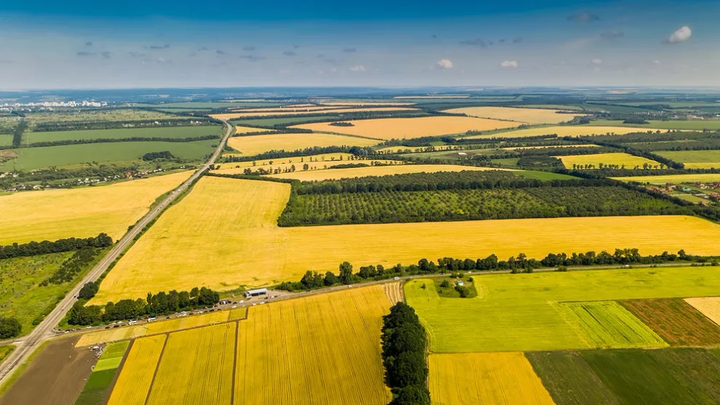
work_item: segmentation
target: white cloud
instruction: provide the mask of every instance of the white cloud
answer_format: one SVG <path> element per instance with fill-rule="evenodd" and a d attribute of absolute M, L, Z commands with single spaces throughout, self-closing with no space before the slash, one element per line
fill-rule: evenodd
<path fill-rule="evenodd" d="M 440 59 L 436 64 L 439 68 L 444 69 L 452 69 L 454 65 L 453 64 L 451 60 L 447 59 Z"/>
<path fill-rule="evenodd" d="M 603 60 L 598 58 L 595 58 L 591 60 L 591 63 L 595 65 L 599 65 L 603 63 Z"/>
<path fill-rule="evenodd" d="M 518 66 L 518 62 L 514 60 L 506 60 L 501 63 L 501 67 L 506 68 L 517 68 Z"/>
<path fill-rule="evenodd" d="M 362 65 L 359 65 L 351 67 L 350 66 L 349 70 L 355 72 L 363 72 L 365 71 L 365 67 Z"/>
<path fill-rule="evenodd" d="M 672 34 L 667 40 L 668 43 L 678 43 L 683 42 L 689 40 L 692 35 L 692 30 L 687 26 L 683 26 Z"/>

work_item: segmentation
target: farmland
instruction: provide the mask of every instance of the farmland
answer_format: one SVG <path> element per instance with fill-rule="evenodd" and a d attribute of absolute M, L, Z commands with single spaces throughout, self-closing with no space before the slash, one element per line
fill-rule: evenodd
<path fill-rule="evenodd" d="M 199 126 L 164 127 L 148 128 L 134 128 L 91 130 L 79 130 L 48 132 L 25 133 L 24 138 L 24 143 L 52 142 L 70 140 L 82 140 L 105 139 L 120 140 L 130 138 L 173 138 L 178 139 L 200 137 L 209 135 L 213 135 L 219 138 L 221 126 Z"/>
<path fill-rule="evenodd" d="M 647 124 L 642 125 L 632 124 L 625 124 L 621 121 L 597 120 L 592 122 L 593 125 L 617 125 L 632 126 L 640 128 L 644 131 L 646 126 L 654 130 L 658 129 L 665 130 L 669 129 L 678 130 L 716 130 L 720 129 L 720 120 L 649 120 Z"/>
<path fill-rule="evenodd" d="M 570 126 L 550 126 L 499 132 L 491 134 L 470 136 L 468 139 L 477 139 L 498 137 L 507 138 L 516 138 L 529 137 L 554 134 L 560 137 L 565 136 L 598 135 L 614 134 L 621 135 L 640 131 L 636 128 L 613 126 L 584 126 L 572 125 Z"/>
<path fill-rule="evenodd" d="M 232 322 L 199 329 L 177 332 L 170 334 L 165 345 L 148 398 L 147 404 L 187 403 L 192 404 L 231 404 L 236 332 L 236 323 Z"/>
<path fill-rule="evenodd" d="M 415 308 L 428 331 L 431 350 L 438 353 L 449 352 L 577 349 L 599 346 L 596 342 L 588 338 L 562 307 L 562 301 L 575 301 L 680 297 L 717 294 L 720 275 L 711 267 L 698 267 L 691 271 L 686 268 L 668 268 L 533 274 L 521 275 L 496 275 L 476 278 L 475 285 L 484 291 L 484 298 L 461 300 L 440 298 L 433 288 L 421 289 L 422 285 L 432 286 L 432 280 L 413 280 L 405 284 L 405 293 L 408 303 Z M 663 341 L 654 338 L 654 344 L 647 340 L 647 345 L 655 347 L 668 345 Z"/>
<path fill-rule="evenodd" d="M 659 155 L 684 164 L 686 168 L 695 169 L 699 169 L 720 168 L 720 150 L 698 150 L 694 151 L 661 151 L 655 152 Z"/>
<path fill-rule="evenodd" d="M 59 112 L 41 112 L 28 114 L 25 118 L 31 125 L 59 122 L 128 122 L 137 121 L 160 120 L 171 118 L 176 118 L 175 116 L 154 111 L 150 111 L 134 109 L 110 109 L 108 110 L 92 110 Z"/>
<path fill-rule="evenodd" d="M 641 157 L 635 156 L 625 153 L 603 153 L 601 154 L 581 155 L 559 156 L 566 168 L 584 167 L 599 168 L 606 166 L 614 166 L 631 169 L 640 169 L 648 165 L 652 167 L 661 166 L 658 162 Z"/>
<path fill-rule="evenodd" d="M 430 374 L 429 383 L 433 403 L 442 404 L 542 404 L 553 405 L 553 401 L 523 354 L 518 352 L 502 353 L 438 354 L 430 354 L 429 361 Z"/>
<path fill-rule="evenodd" d="M 670 175 L 648 176 L 641 176 L 619 177 L 615 179 L 630 182 L 634 182 L 655 184 L 678 183 L 713 182 L 720 182 L 720 173 L 701 173 L 697 174 L 680 174 Z"/>
<path fill-rule="evenodd" d="M 267 129 L 250 127 L 239 126 L 235 126 L 235 130 L 237 135 L 240 135 L 248 133 L 265 132 L 269 132 L 273 131 L 271 129 Z"/>
<path fill-rule="evenodd" d="M 460 114 L 465 114 L 469 116 L 481 118 L 505 120 L 531 124 L 559 124 L 559 123 L 572 120 L 578 114 L 565 114 L 562 110 L 523 108 L 499 107 L 466 107 L 447 110 L 444 112 Z"/>
<path fill-rule="evenodd" d="M 130 342 L 126 341 L 124 342 L 119 342 L 107 345 L 95 366 L 80 395 L 76 401 L 76 405 L 92 405 L 105 403 L 109 393 L 107 391 L 110 386 L 119 367 Z"/>
<path fill-rule="evenodd" d="M 429 136 L 464 133 L 468 131 L 487 131 L 518 126 L 518 123 L 469 117 L 453 117 L 442 116 L 438 117 L 396 118 L 358 120 L 350 121 L 353 126 L 334 126 L 327 123 L 304 124 L 296 127 L 310 129 L 317 132 L 333 132 L 382 139 L 405 139 Z"/>
<path fill-rule="evenodd" d="M 318 171 L 302 172 L 282 173 L 268 176 L 268 177 L 292 179 L 303 181 L 319 181 L 349 178 L 356 178 L 370 176 L 384 176 L 400 174 L 419 173 L 475 171 L 498 170 L 496 169 L 455 165 L 389 165 L 387 166 L 374 166 L 357 168 L 335 169 L 330 169 Z"/>
<path fill-rule="evenodd" d="M 704 315 L 713 321 L 720 326 L 720 297 L 704 297 L 702 298 L 687 298 L 685 301 L 687 302 L 699 311 Z"/>
<path fill-rule="evenodd" d="M 668 299 L 630 300 L 619 302 L 671 345 L 677 345 L 694 346 L 720 344 L 720 327 L 700 312 L 681 299 Z"/>
<path fill-rule="evenodd" d="M 359 108 L 342 108 L 322 107 L 313 109 L 309 108 L 293 111 L 289 108 L 285 108 L 276 110 L 250 111 L 242 110 L 233 113 L 217 114 L 211 115 L 213 118 L 225 120 L 235 120 L 254 117 L 279 116 L 314 115 L 325 113 L 334 114 L 360 113 L 369 112 L 382 112 L 411 111 L 415 110 L 414 108 L 402 107 L 381 107 Z"/>
<path fill-rule="evenodd" d="M 107 143 L 98 143 L 24 148 L 16 150 L 18 157 L 0 165 L 0 171 L 21 170 L 30 170 L 44 168 L 86 164 L 93 163 L 134 161 L 139 163 L 143 155 L 150 152 L 168 151 L 178 158 L 190 160 L 200 160 L 213 151 L 213 146 L 218 145 L 218 140 L 205 140 L 190 142 L 162 142 L 150 141 Z"/>
<path fill-rule="evenodd" d="M 386 404 L 389 400 L 389 393 L 383 382 L 383 370 L 380 352 L 380 336 L 381 316 L 389 312 L 389 302 L 380 285 L 264 305 L 251 308 L 248 320 L 240 322 L 235 388 L 235 404 L 309 404 L 313 403 L 352 404 Z"/>
<path fill-rule="evenodd" d="M 371 146 L 376 144 L 380 141 L 370 139 L 319 133 L 292 133 L 290 134 L 276 134 L 233 137 L 228 140 L 228 145 L 233 148 L 240 151 L 244 156 L 251 156 L 266 152 L 273 150 L 279 150 L 292 151 L 317 146 Z"/>
<path fill-rule="evenodd" d="M 137 339 L 133 342 L 124 365 L 121 370 L 120 374 L 108 401 L 108 405 L 141 405 L 146 403 L 146 399 L 152 383 L 154 375 L 152 371 L 156 368 L 164 347 L 166 339 L 166 335 L 159 335 Z"/>
<path fill-rule="evenodd" d="M 117 239 L 144 214 L 156 198 L 176 187 L 190 175 L 187 171 L 173 174 L 103 186 L 68 189 L 47 190 L 38 192 L 21 192 L 0 197 L 0 211 L 14 213 L 0 217 L 0 244 L 21 243 L 32 241 L 51 240 L 73 237 L 86 237 L 95 236 L 103 232 Z"/>
<path fill-rule="evenodd" d="M 339 263 L 347 260 L 356 265 L 413 263 L 425 256 L 484 257 L 492 253 L 505 258 L 523 251 L 530 257 L 544 256 L 550 252 L 569 252 L 636 247 L 646 254 L 685 249 L 695 254 L 708 254 L 718 251 L 714 239 L 720 236 L 720 227 L 706 220 L 683 216 L 661 216 L 539 219 L 449 222 L 440 227 L 430 223 L 322 226 L 314 227 L 278 228 L 276 222 L 289 197 L 290 185 L 280 183 L 207 177 L 200 180 L 191 193 L 180 203 L 170 208 L 158 221 L 126 254 L 104 280 L 94 301 L 103 304 L 109 299 L 143 297 L 150 291 L 190 288 L 201 285 L 220 290 L 235 288 L 239 285 L 257 286 L 299 278 L 308 269 L 320 271 L 335 270 Z M 198 243 L 208 246 L 202 250 L 187 250 L 186 246 Z M 206 268 L 214 268 L 212 275 L 205 272 Z M 636 229 L 646 229 L 639 235 Z"/>

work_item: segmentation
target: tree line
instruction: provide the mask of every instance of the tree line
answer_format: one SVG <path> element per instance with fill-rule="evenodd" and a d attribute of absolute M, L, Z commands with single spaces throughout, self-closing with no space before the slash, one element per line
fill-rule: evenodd
<path fill-rule="evenodd" d="M 187 310 L 212 307 L 220 301 L 219 293 L 208 288 L 203 287 L 199 288 L 196 287 L 189 291 L 180 291 L 160 292 L 156 294 L 148 293 L 146 299 L 125 299 L 114 302 L 108 302 L 105 306 L 95 305 L 84 306 L 87 299 L 92 298 L 97 291 L 97 285 L 93 283 L 87 283 L 81 290 L 80 299 L 73 306 L 68 314 L 68 324 L 73 325 L 96 325 L 102 322 L 104 323 L 117 321 L 138 319 L 144 316 L 166 315 Z"/>
<path fill-rule="evenodd" d="M 12 148 L 19 148 L 22 143 L 22 138 L 23 134 L 27 127 L 27 123 L 24 118 L 21 118 L 15 128 L 13 133 Z"/>
<path fill-rule="evenodd" d="M 151 161 L 161 159 L 173 159 L 176 157 L 169 151 L 160 151 L 158 152 L 149 152 L 145 154 L 142 156 L 142 160 L 147 161 Z"/>
<path fill-rule="evenodd" d="M 620 265 L 629 265 L 640 264 L 647 265 L 669 263 L 680 261 L 693 263 L 718 265 L 718 258 L 714 257 L 691 255 L 682 250 L 676 253 L 664 252 L 658 255 L 642 255 L 637 248 L 616 249 L 612 254 L 606 251 L 597 252 L 593 251 L 582 253 L 551 253 L 541 259 L 528 258 L 526 254 L 522 253 L 501 261 L 497 255 L 492 254 L 484 258 L 464 258 L 442 257 L 437 259 L 437 263 L 426 258 L 420 259 L 417 263 L 405 266 L 399 263 L 388 268 L 381 264 L 375 265 L 361 266 L 357 272 L 353 273 L 353 265 L 347 261 L 340 264 L 337 275 L 329 270 L 324 274 L 308 270 L 299 282 L 284 282 L 276 287 L 281 290 L 292 291 L 310 290 L 329 286 L 356 284 L 369 281 L 379 281 L 401 276 L 454 273 L 464 271 L 508 271 L 512 273 L 532 273 L 535 269 L 556 267 L 561 271 L 567 270 L 567 266 Z"/>
<path fill-rule="evenodd" d="M 104 233 L 102 233 L 95 237 L 83 238 L 71 238 L 61 239 L 54 241 L 45 241 L 37 242 L 33 241 L 22 244 L 15 243 L 11 245 L 0 246 L 0 260 L 10 258 L 32 256 L 53 253 L 65 252 L 87 248 L 104 248 L 112 245 L 113 241 L 111 237 Z"/>
<path fill-rule="evenodd" d="M 428 368 L 425 355 L 426 343 L 426 332 L 413 308 L 402 302 L 399 302 L 392 307 L 388 315 L 383 316 L 383 325 L 381 331 L 382 354 L 386 385 L 391 388 L 393 397 L 389 405 L 431 405 L 430 393 L 427 388 Z"/>
<path fill-rule="evenodd" d="M 178 126 L 188 126 L 207 125 L 211 122 L 206 118 L 200 117 L 189 119 L 185 118 L 153 120 L 131 121 L 97 121 L 75 122 L 56 122 L 38 123 L 33 127 L 33 132 L 50 132 L 61 131 L 84 130 L 124 129 L 131 125 L 133 129 L 139 127 L 144 128 Z M 203 122 L 200 124 L 195 124 L 199 121 Z"/>
<path fill-rule="evenodd" d="M 25 146 L 21 145 L 14 148 L 25 148 L 57 146 L 86 144 L 107 143 L 132 142 L 177 142 L 181 143 L 186 142 L 190 142 L 219 139 L 220 135 L 206 135 L 202 136 L 181 138 L 155 137 L 138 137 L 116 138 L 77 139 L 71 140 L 46 141 L 40 142 L 34 142 Z"/>

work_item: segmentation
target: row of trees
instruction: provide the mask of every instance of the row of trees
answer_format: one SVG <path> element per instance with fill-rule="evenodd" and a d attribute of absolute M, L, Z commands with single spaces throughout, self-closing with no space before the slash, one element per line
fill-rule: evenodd
<path fill-rule="evenodd" d="M 501 260 L 494 254 L 479 259 L 446 257 L 438 258 L 436 263 L 425 258 L 419 260 L 417 264 L 405 266 L 398 264 L 389 268 L 380 264 L 360 267 L 358 272 L 353 273 L 353 265 L 347 261 L 340 264 L 338 275 L 330 271 L 323 274 L 308 270 L 299 282 L 283 282 L 276 288 L 289 291 L 307 290 L 344 284 L 345 285 L 388 279 L 397 276 L 455 273 L 463 271 L 497 271 L 508 270 L 512 273 L 531 273 L 534 269 L 573 266 L 657 264 L 679 261 L 717 264 L 717 258 L 691 255 L 681 249 L 677 254 L 665 252 L 659 255 L 642 256 L 637 248 L 627 248 L 617 249 L 612 253 L 605 251 L 598 252 L 592 251 L 581 253 L 552 253 L 541 259 L 529 258 L 524 253 Z"/>
<path fill-rule="evenodd" d="M 106 129 L 127 128 L 130 124 L 134 128 L 149 128 L 175 126 L 196 126 L 198 121 L 202 121 L 203 126 L 211 124 L 208 118 L 200 117 L 190 119 L 186 118 L 133 121 L 96 121 L 74 122 L 70 121 L 37 123 L 33 129 L 33 132 L 68 131 L 75 130 L 99 130 Z"/>
<path fill-rule="evenodd" d="M 390 405 L 430 405 L 430 394 L 427 388 L 428 368 L 425 355 L 426 341 L 425 329 L 421 324 L 413 308 L 400 301 L 392 307 L 389 314 L 384 316 L 381 336 L 383 364 L 385 368 L 385 381 L 387 386 L 391 388 L 393 395 Z"/>
<path fill-rule="evenodd" d="M 147 161 L 151 161 L 161 159 L 173 159 L 176 157 L 169 151 L 160 151 L 158 152 L 151 152 L 147 153 L 142 156 L 142 160 Z"/>
<path fill-rule="evenodd" d="M 37 142 L 30 143 L 27 147 L 43 147 L 54 146 L 73 145 L 84 144 L 107 143 L 130 142 L 180 142 L 178 143 L 219 139 L 220 135 L 205 135 L 203 136 L 181 138 L 163 137 L 138 137 L 116 138 L 106 138 L 84 139 L 65 140 Z"/>
<path fill-rule="evenodd" d="M 104 306 L 94 305 L 84 306 L 86 297 L 91 298 L 97 290 L 97 285 L 86 285 L 81 289 L 81 299 L 76 302 L 68 313 L 68 324 L 73 325 L 96 325 L 102 322 L 108 322 L 137 319 L 147 315 L 152 316 L 169 314 L 192 309 L 212 307 L 220 301 L 219 293 L 205 287 L 195 288 L 189 291 L 179 291 L 161 292 L 156 294 L 148 293 L 146 299 L 126 299 L 115 302 L 109 302 Z"/>
<path fill-rule="evenodd" d="M 44 254 L 65 252 L 87 248 L 104 248 L 112 245 L 113 241 L 111 237 L 104 233 L 102 233 L 95 237 L 83 238 L 71 238 L 61 239 L 54 241 L 30 242 L 22 244 L 15 243 L 11 245 L 0 246 L 0 260 L 10 258 L 31 256 Z"/>

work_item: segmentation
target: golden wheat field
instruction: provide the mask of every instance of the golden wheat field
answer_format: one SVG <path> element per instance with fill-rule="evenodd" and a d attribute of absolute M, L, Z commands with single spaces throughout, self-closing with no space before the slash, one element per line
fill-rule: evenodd
<path fill-rule="evenodd" d="M 232 404 L 232 390 L 237 322 L 223 324 L 173 333 L 169 335 L 147 401 L 147 405 L 179 404 L 228 405 Z"/>
<path fill-rule="evenodd" d="M 365 106 L 411 106 L 416 103 L 410 102 L 376 101 L 352 100 L 334 101 L 316 100 L 323 106 L 354 106 L 358 107 Z"/>
<path fill-rule="evenodd" d="M 400 164 L 396 165 L 362 167 L 358 168 L 332 169 L 300 172 L 284 173 L 269 175 L 267 177 L 277 178 L 294 179 L 305 181 L 316 181 L 347 178 L 353 178 L 369 176 L 382 176 L 399 174 L 418 173 L 454 172 L 465 171 L 476 171 L 499 170 L 495 168 L 488 168 L 456 165 L 408 164 Z"/>
<path fill-rule="evenodd" d="M 555 156 L 561 160 L 566 168 L 573 168 L 575 164 L 578 166 L 593 165 L 596 169 L 602 165 L 615 165 L 629 169 L 642 169 L 645 164 L 653 166 L 660 166 L 660 163 L 649 159 L 632 155 L 625 153 L 603 153 L 599 154 Z"/>
<path fill-rule="evenodd" d="M 186 290 L 202 285 L 218 290 L 230 290 L 240 285 L 258 286 L 300 279 L 306 270 L 336 271 L 340 262 L 349 261 L 356 267 L 372 264 L 394 265 L 398 263 L 411 264 L 424 257 L 431 259 L 444 256 L 477 258 L 495 254 L 504 259 L 522 252 L 533 258 L 541 258 L 549 253 L 598 251 L 619 248 L 638 248 L 642 254 L 656 254 L 683 249 L 692 254 L 707 255 L 720 253 L 720 225 L 697 217 L 683 216 L 597 217 L 471 221 L 456 222 L 349 225 L 279 228 L 276 222 L 289 197 L 291 185 L 273 182 L 204 177 L 180 203 L 168 209 L 125 255 L 103 281 L 93 303 L 102 304 L 124 298 L 143 298 L 150 291 Z"/>
<path fill-rule="evenodd" d="M 219 170 L 228 170 L 249 167 L 258 167 L 283 164 L 289 164 L 302 165 L 303 163 L 322 162 L 330 164 L 345 163 L 353 158 L 354 155 L 347 153 L 328 153 L 306 156 L 300 156 L 281 158 L 266 159 L 249 161 L 226 163 L 219 164 Z"/>
<path fill-rule="evenodd" d="M 541 404 L 554 404 L 554 402 L 522 352 L 506 352 L 498 353 L 430 354 L 429 359 L 429 384 L 433 404 L 443 405 L 505 404 L 510 405 Z"/>
<path fill-rule="evenodd" d="M 103 231 L 117 241 L 127 230 L 128 226 L 132 225 L 144 215 L 156 198 L 176 187 L 190 176 L 190 171 L 102 186 L 22 192 L 0 196 L 0 245 L 33 241 L 54 240 L 63 238 L 96 236 Z"/>
<path fill-rule="evenodd" d="M 165 334 L 137 339 L 133 342 L 118 378 L 115 384 L 109 399 L 108 405 L 144 405 L 153 380 L 154 373 L 164 346 L 166 337 Z"/>
<path fill-rule="evenodd" d="M 634 182 L 656 184 L 677 183 L 714 182 L 720 182 L 720 173 L 701 173 L 699 174 L 686 174 L 670 175 L 648 176 L 617 177 L 612 179 L 630 182 Z"/>
<path fill-rule="evenodd" d="M 342 146 L 372 146 L 378 144 L 378 140 L 356 137 L 319 133 L 293 133 L 289 134 L 275 134 L 231 137 L 228 141 L 228 145 L 233 148 L 239 151 L 245 156 L 251 156 L 274 150 L 294 151 L 311 147 Z"/>
<path fill-rule="evenodd" d="M 354 126 L 334 126 L 329 123 L 318 123 L 297 125 L 296 128 L 310 129 L 317 132 L 331 132 L 383 139 L 403 139 L 452 134 L 460 134 L 471 130 L 484 131 L 517 127 L 518 123 L 470 117 L 438 116 L 431 117 L 399 118 L 390 118 L 359 120 L 350 121 Z"/>
<path fill-rule="evenodd" d="M 499 107 L 467 107 L 445 110 L 448 113 L 465 114 L 469 116 L 482 118 L 506 120 L 530 124 L 558 124 L 562 122 L 569 121 L 580 114 L 567 114 L 560 110 L 525 108 Z"/>
<path fill-rule="evenodd" d="M 415 108 L 401 107 L 381 107 L 359 108 L 343 108 L 321 107 L 322 108 L 314 109 L 305 108 L 292 111 L 288 111 L 285 109 L 276 111 L 254 112 L 245 112 L 248 110 L 241 110 L 238 112 L 218 114 L 217 113 L 210 116 L 216 119 L 227 120 L 254 117 L 273 116 L 287 116 L 338 113 L 373 112 L 386 112 L 405 111 L 416 110 Z"/>
<path fill-rule="evenodd" d="M 389 302 L 381 286 L 371 286 L 251 307 L 248 319 L 239 323 L 235 389 L 235 404 L 243 405 L 362 404 L 387 404 L 390 399 L 389 390 L 384 386 L 380 342 L 382 316 L 389 312 Z"/>
<path fill-rule="evenodd" d="M 274 161 L 272 165 L 268 164 L 254 167 L 252 166 L 232 167 L 232 164 L 227 164 L 225 169 L 218 170 L 217 173 L 224 174 L 243 174 L 248 167 L 253 171 L 259 171 L 260 169 L 272 172 L 278 169 L 281 173 L 270 177 L 275 177 L 292 176 L 296 173 L 310 171 L 324 171 L 328 169 L 332 169 L 334 166 L 351 163 L 354 164 L 365 164 L 371 166 L 374 164 L 385 165 L 393 164 L 398 165 L 406 163 L 402 161 L 386 160 L 369 160 L 346 160 L 324 161 L 309 161 L 275 164 Z M 299 158 L 294 160 L 300 160 Z"/>
<path fill-rule="evenodd" d="M 76 344 L 76 347 L 91 346 L 97 344 L 129 339 L 150 335 L 210 325 L 244 318 L 244 311 L 234 311 L 219 311 L 197 315 L 190 315 L 161 321 L 105 330 L 83 334 Z"/>
<path fill-rule="evenodd" d="M 703 314 L 720 326 L 720 297 L 702 297 L 700 298 L 688 298 L 684 300 L 694 307 Z"/>
<path fill-rule="evenodd" d="M 273 129 L 259 128 L 250 127 L 242 126 L 235 126 L 235 128 L 236 134 L 240 135 L 248 133 L 269 132 L 273 132 L 274 130 Z"/>
<path fill-rule="evenodd" d="M 644 132 L 650 130 L 655 131 L 656 129 L 637 128 L 610 126 L 589 126 L 569 125 L 567 126 L 551 126 L 523 129 L 511 131 L 494 133 L 485 135 L 477 135 L 468 137 L 468 139 L 474 139 L 500 137 L 509 138 L 516 138 L 555 134 L 560 137 L 565 136 L 605 135 L 607 134 L 622 135 L 637 132 Z"/>

